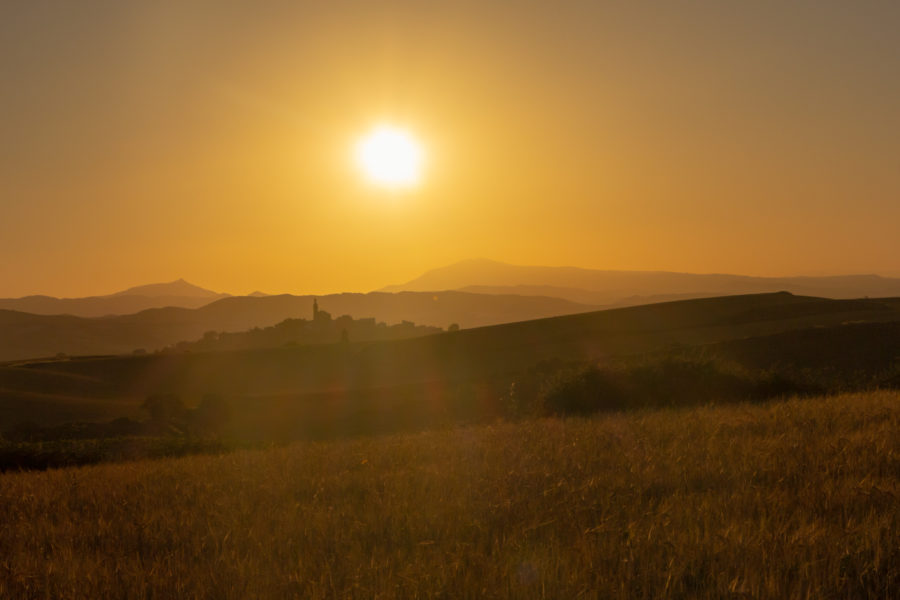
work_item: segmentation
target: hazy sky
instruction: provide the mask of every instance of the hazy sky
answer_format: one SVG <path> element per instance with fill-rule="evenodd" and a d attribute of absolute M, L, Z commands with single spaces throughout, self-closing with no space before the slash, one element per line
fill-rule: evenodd
<path fill-rule="evenodd" d="M 485 257 L 513 263 L 762 275 L 868 273 L 900 275 L 900 1 L 525 2 L 517 1 L 437 2 L 126 2 L 10 0 L 0 7 L 0 297 L 40 293 L 67 296 L 107 293 L 136 284 L 185 278 L 202 286 L 233 293 L 367 291 L 464 258 Z M 427 145 L 427 171 L 419 189 L 401 193 L 378 190 L 361 178 L 350 156 L 357 138 L 379 120 L 407 126 Z"/>

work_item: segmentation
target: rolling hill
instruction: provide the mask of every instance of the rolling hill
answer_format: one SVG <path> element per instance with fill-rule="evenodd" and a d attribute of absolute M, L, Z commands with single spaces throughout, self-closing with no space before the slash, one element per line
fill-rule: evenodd
<path fill-rule="evenodd" d="M 64 354 L 81 355 L 129 353 L 137 349 L 152 351 L 186 340 L 195 340 L 208 331 L 238 331 L 273 325 L 286 319 L 311 316 L 313 296 L 280 295 L 259 297 L 227 297 L 194 309 L 175 307 L 150 309 L 135 314 L 97 318 L 84 318 L 68 315 L 38 315 L 0 309 L 0 361 Z M 320 307 L 336 316 L 347 314 L 356 318 L 370 317 L 392 324 L 407 320 L 423 325 L 443 327 L 456 323 L 463 327 L 472 327 L 589 311 L 593 307 L 555 298 L 525 297 L 514 295 L 488 295 L 457 292 L 392 294 L 375 292 L 367 294 L 340 294 L 318 297 Z"/>
<path fill-rule="evenodd" d="M 804 360 L 801 350 L 811 352 L 829 339 L 841 341 L 828 351 L 842 356 L 857 353 L 876 338 L 888 352 L 900 352 L 900 341 L 895 338 L 900 317 L 900 303 L 894 300 L 833 300 L 778 293 L 690 300 L 578 314 L 470 329 L 399 341 L 308 346 L 247 351 L 81 358 L 13 363 L 0 368 L 0 406 L 28 398 L 28 407 L 48 405 L 47 418 L 62 404 L 85 398 L 87 414 L 94 414 L 98 399 L 105 399 L 122 411 L 130 399 L 133 414 L 142 398 L 154 393 L 176 393 L 193 400 L 208 392 L 244 398 L 245 418 L 251 421 L 272 405 L 272 421 L 291 425 L 290 413 L 303 406 L 329 406 L 329 410 L 360 411 L 372 397 L 391 407 L 404 402 L 402 411 L 426 410 L 430 403 L 444 403 L 461 389 L 474 389 L 486 406 L 496 401 L 498 385 L 508 387 L 511 376 L 544 360 L 584 361 L 647 353 L 678 347 L 697 347 L 731 343 L 730 351 L 736 356 L 745 355 L 754 360 L 782 342 L 778 335 L 817 329 L 834 333 L 811 344 L 796 336 L 794 360 Z M 844 328 L 865 326 L 880 334 L 874 337 Z"/>

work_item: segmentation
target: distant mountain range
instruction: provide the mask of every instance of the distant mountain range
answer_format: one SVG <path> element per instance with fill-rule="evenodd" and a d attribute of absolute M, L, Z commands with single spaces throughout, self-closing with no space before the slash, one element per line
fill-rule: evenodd
<path fill-rule="evenodd" d="M 724 274 L 698 274 L 657 271 L 626 271 L 596 270 L 571 267 L 552 267 L 512 265 L 485 259 L 473 259 L 429 271 L 406 283 L 382 288 L 386 292 L 410 291 L 460 290 L 477 293 L 539 295 L 563 298 L 579 303 L 609 306 L 622 306 L 691 298 L 786 291 L 800 295 L 834 298 L 887 297 L 900 296 L 900 279 L 869 275 L 857 275 L 814 277 L 758 277 Z"/>
<path fill-rule="evenodd" d="M 766 293 L 785 291 L 798 295 L 839 299 L 900 297 L 900 280 L 872 275 L 770 278 L 720 274 L 595 270 L 570 267 L 517 266 L 479 258 L 432 270 L 409 282 L 366 294 L 350 293 L 319 296 L 320 307 L 336 317 L 372 318 L 391 324 L 407 320 L 417 324 L 445 328 L 454 323 L 467 328 L 530 320 L 608 308 L 708 297 Z M 289 318 L 311 318 L 313 296 L 267 295 L 257 291 L 248 296 L 232 296 L 211 291 L 181 280 L 135 287 L 110 295 L 84 298 L 57 298 L 38 296 L 0 300 L 0 360 L 15 360 L 43 356 L 129 353 L 137 349 L 153 351 L 185 341 L 195 341 L 208 331 L 233 332 L 271 326 Z"/>
<path fill-rule="evenodd" d="M 67 315 L 34 314 L 0 309 L 0 360 L 15 360 L 42 356 L 112 354 L 129 353 L 137 349 L 152 351 L 184 341 L 196 340 L 209 331 L 242 331 L 256 327 L 268 327 L 289 318 L 312 318 L 313 296 L 278 295 L 258 297 L 249 296 L 221 298 L 198 308 L 169 307 L 148 309 L 134 314 L 89 318 Z M 446 327 L 454 323 L 466 328 L 584 312 L 595 308 L 558 298 L 476 294 L 451 291 L 432 293 L 405 292 L 394 294 L 375 292 L 367 294 L 341 294 L 318 296 L 319 307 L 337 317 L 345 314 L 357 318 L 373 318 L 393 325 L 405 320 L 421 325 Z M 144 298 L 125 294 L 119 298 Z"/>
<path fill-rule="evenodd" d="M 699 274 L 658 271 L 629 271 L 597 270 L 574 267 L 552 267 L 513 265 L 486 259 L 471 259 L 429 271 L 406 283 L 388 286 L 376 291 L 385 293 L 409 292 L 459 291 L 471 294 L 555 298 L 586 306 L 584 310 L 600 307 L 609 308 L 706 297 L 787 291 L 793 294 L 837 299 L 900 296 L 900 279 L 869 275 L 774 277 L 756 277 L 727 274 Z M 0 299 L 0 309 L 43 315 L 69 315 L 87 318 L 134 314 L 148 309 L 174 307 L 194 309 L 234 296 L 209 290 L 180 279 L 172 282 L 142 285 L 108 295 L 79 298 L 58 298 L 41 295 Z M 493 313 L 486 317 L 459 315 L 450 319 L 465 327 L 503 322 Z M 445 326 L 448 319 L 426 316 L 433 321 L 421 324 Z M 514 318 L 539 318 L 550 314 L 524 313 Z M 254 298 L 273 297 L 258 290 L 247 296 Z M 392 315 L 388 318 L 416 320 L 414 315 Z M 358 311 L 360 307 L 350 302 L 350 311 Z M 557 314 L 569 314 L 571 306 Z M 349 313 L 353 316 L 375 316 Z M 271 324 L 259 322 L 250 326 Z M 357 297 L 361 294 L 344 294 Z"/>
<path fill-rule="evenodd" d="M 41 295 L 35 295 L 12 299 L 0 299 L 0 310 L 8 310 L 43 315 L 70 315 L 82 317 L 100 317 L 112 315 L 126 315 L 153 308 L 173 307 L 196 308 L 230 296 L 201 288 L 181 279 L 171 282 L 138 286 L 109 295 L 79 298 L 59 298 Z"/>

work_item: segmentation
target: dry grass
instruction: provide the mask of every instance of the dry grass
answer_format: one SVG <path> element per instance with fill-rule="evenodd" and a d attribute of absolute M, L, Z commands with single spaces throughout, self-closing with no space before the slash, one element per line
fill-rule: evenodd
<path fill-rule="evenodd" d="M 900 395 L 874 393 L 763 405 L 661 411 L 587 419 L 547 420 L 329 443 L 300 443 L 270 450 L 0 476 L 0 598 L 283 598 L 382 598 L 405 597 L 484 598 L 891 598 L 900 590 Z"/>

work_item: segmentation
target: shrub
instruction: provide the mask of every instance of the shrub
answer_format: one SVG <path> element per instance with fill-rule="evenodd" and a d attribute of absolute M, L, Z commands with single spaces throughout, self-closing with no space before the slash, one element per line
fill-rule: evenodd
<path fill-rule="evenodd" d="M 190 413 L 190 420 L 194 430 L 200 433 L 211 434 L 220 434 L 231 421 L 232 410 L 230 405 L 222 396 L 212 393 L 206 393 L 202 398 L 200 403 L 196 409 Z"/>
<path fill-rule="evenodd" d="M 540 410 L 544 415 L 583 415 L 601 411 L 620 410 L 627 407 L 627 394 L 621 380 L 613 371 L 591 366 L 572 372 L 565 372 L 555 375 L 547 384 L 540 400 Z"/>
<path fill-rule="evenodd" d="M 822 393 L 823 387 L 803 382 L 786 373 L 751 371 L 711 357 L 666 354 L 634 361 L 626 361 L 602 366 L 594 364 L 548 363 L 537 366 L 515 380 L 502 400 L 508 415 L 515 418 L 532 415 L 584 415 L 593 413 L 643 408 L 678 407 L 748 401 L 807 394 Z"/>
<path fill-rule="evenodd" d="M 167 394 L 155 394 L 147 397 L 141 407 L 149 413 L 151 420 L 157 423 L 169 423 L 173 421 L 180 421 L 184 418 L 186 411 L 185 407 L 180 397 L 176 394 L 169 393 Z"/>

